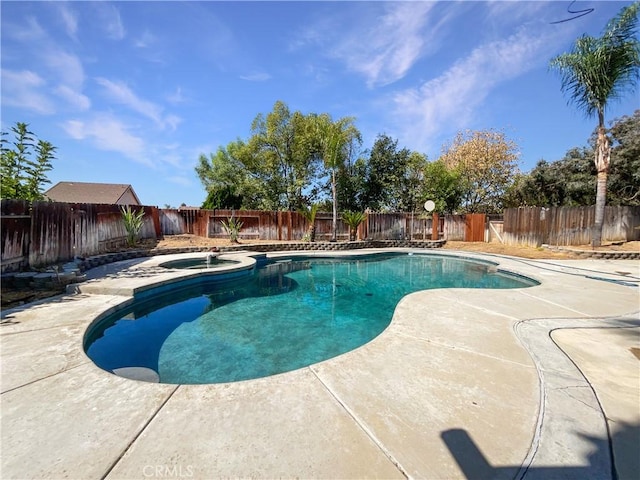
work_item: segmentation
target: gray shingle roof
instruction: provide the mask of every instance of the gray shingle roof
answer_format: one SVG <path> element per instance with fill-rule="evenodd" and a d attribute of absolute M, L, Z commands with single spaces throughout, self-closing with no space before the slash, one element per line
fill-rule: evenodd
<path fill-rule="evenodd" d="M 110 204 L 115 204 L 122 203 L 124 195 L 129 191 L 139 206 L 140 202 L 131 185 L 124 184 L 91 183 L 79 182 L 59 182 L 44 193 L 45 197 L 56 202 L 79 203 Z"/>

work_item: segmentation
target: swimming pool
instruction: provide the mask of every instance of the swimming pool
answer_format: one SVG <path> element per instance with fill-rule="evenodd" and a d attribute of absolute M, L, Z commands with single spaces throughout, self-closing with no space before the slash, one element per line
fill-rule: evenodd
<path fill-rule="evenodd" d="M 254 275 L 233 280 L 216 280 L 215 276 L 198 284 L 147 297 L 101 320 L 86 333 L 85 346 L 86 353 L 100 367 L 111 372 L 131 367 L 156 371 L 161 383 L 182 384 L 223 383 L 263 377 L 293 370 L 331 358 L 359 347 L 379 335 L 390 323 L 395 307 L 402 297 L 415 291 L 436 288 L 522 288 L 538 284 L 532 280 L 498 271 L 494 264 L 441 255 L 396 254 L 346 258 L 284 258 L 257 269 Z"/>

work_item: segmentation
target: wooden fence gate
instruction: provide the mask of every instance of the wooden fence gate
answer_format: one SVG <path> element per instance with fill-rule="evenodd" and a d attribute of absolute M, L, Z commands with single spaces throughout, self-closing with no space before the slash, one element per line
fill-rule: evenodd
<path fill-rule="evenodd" d="M 479 213 L 474 214 L 465 214 L 465 242 L 484 242 L 485 238 L 485 214 Z"/>

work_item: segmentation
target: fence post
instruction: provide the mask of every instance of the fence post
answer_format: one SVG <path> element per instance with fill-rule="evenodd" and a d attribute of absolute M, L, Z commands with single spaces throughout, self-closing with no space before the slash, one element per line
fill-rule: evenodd
<path fill-rule="evenodd" d="M 439 238 L 439 233 L 438 229 L 439 225 L 439 214 L 435 212 L 432 215 L 432 240 L 438 240 Z"/>

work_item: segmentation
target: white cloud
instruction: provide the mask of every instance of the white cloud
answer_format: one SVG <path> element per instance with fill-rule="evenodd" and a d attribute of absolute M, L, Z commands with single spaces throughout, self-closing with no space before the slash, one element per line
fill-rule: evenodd
<path fill-rule="evenodd" d="M 149 30 L 145 30 L 141 36 L 134 40 L 134 46 L 137 48 L 148 48 L 156 42 L 156 38 Z"/>
<path fill-rule="evenodd" d="M 55 108 L 54 104 L 51 100 L 43 91 L 46 85 L 46 81 L 36 73 L 28 70 L 16 71 L 6 69 L 2 69 L 1 75 L 2 79 L 2 105 L 18 107 L 38 113 L 47 115 L 55 113 Z"/>
<path fill-rule="evenodd" d="M 489 22 L 498 24 L 503 26 L 510 25 L 518 25 L 532 18 L 536 18 L 554 7 L 547 2 L 541 1 L 520 2 L 499 0 L 497 1 L 491 1 L 486 4 L 486 15 Z M 553 4 L 558 2 L 550 2 Z"/>
<path fill-rule="evenodd" d="M 458 61 L 440 76 L 424 83 L 419 87 L 397 92 L 393 98 L 394 117 L 404 136 L 416 149 L 425 148 L 438 132 L 446 128 L 451 130 L 463 128 L 469 124 L 490 93 L 501 84 L 515 78 L 540 65 L 540 59 L 549 58 L 555 44 L 552 36 L 544 35 L 537 31 L 528 32 L 524 29 L 505 39 L 488 43 L 477 47 L 465 58 Z"/>
<path fill-rule="evenodd" d="M 167 178 L 168 181 L 184 187 L 192 187 L 193 185 L 193 181 L 183 176 L 174 176 Z"/>
<path fill-rule="evenodd" d="M 152 120 L 161 128 L 168 126 L 174 130 L 181 121 L 179 117 L 172 115 L 162 116 L 163 108 L 155 103 L 139 98 L 129 87 L 122 82 L 116 82 L 103 78 L 97 78 L 96 81 L 102 86 L 109 97 L 116 102 L 124 105 L 134 111 Z"/>
<path fill-rule="evenodd" d="M 70 120 L 64 123 L 62 126 L 69 136 L 77 140 L 83 140 L 88 139 L 97 148 L 101 150 L 118 152 L 130 159 L 148 166 L 153 167 L 153 163 L 149 160 L 145 154 L 146 150 L 144 140 L 128 131 L 128 127 L 124 123 L 109 115 L 104 114 L 97 115 L 87 121 L 79 120 Z"/>
<path fill-rule="evenodd" d="M 126 33 L 125 29 L 123 25 L 119 10 L 113 5 L 102 2 L 96 2 L 92 4 L 96 8 L 100 24 L 109 39 L 116 40 L 121 40 L 125 37 Z"/>
<path fill-rule="evenodd" d="M 68 36 L 75 40 L 78 37 L 76 37 L 78 29 L 78 17 L 76 12 L 72 11 L 69 5 L 65 2 L 56 2 L 52 4 L 57 8 L 66 32 Z"/>
<path fill-rule="evenodd" d="M 3 87 L 3 103 L 28 109 L 40 113 L 50 114 L 55 112 L 57 103 L 55 96 L 63 99 L 74 108 L 85 110 L 90 107 L 90 100 L 82 92 L 85 76 L 83 65 L 79 57 L 62 49 L 40 25 L 36 19 L 28 17 L 25 24 L 19 26 L 20 34 L 14 31 L 17 26 L 7 25 L 8 36 L 17 40 L 20 48 L 15 48 L 15 52 L 19 52 L 24 61 L 15 56 L 5 63 L 21 64 L 26 61 L 36 69 L 38 73 L 25 70 L 18 72 L 6 71 L 5 79 L 6 83 Z M 56 10 L 63 20 L 68 35 L 75 35 L 77 28 L 77 19 L 67 5 L 54 3 Z"/>
<path fill-rule="evenodd" d="M 91 106 L 91 102 L 89 98 L 85 95 L 65 85 L 60 85 L 55 89 L 55 93 L 73 107 L 78 110 L 83 111 L 88 110 Z"/>
<path fill-rule="evenodd" d="M 424 53 L 426 48 L 432 48 L 431 41 L 435 36 L 433 29 L 426 30 L 431 10 L 436 6 L 436 2 L 399 2 L 385 5 L 386 12 L 376 18 L 367 18 L 365 23 L 350 26 L 346 37 L 338 39 L 330 49 L 330 55 L 344 62 L 350 70 L 355 71 L 365 76 L 368 87 L 389 84 L 401 79 Z M 308 38 L 317 38 L 308 31 Z"/>
<path fill-rule="evenodd" d="M 41 41 L 46 39 L 46 33 L 34 17 L 28 17 L 26 20 L 26 25 L 18 25 L 3 21 L 2 25 L 3 35 L 18 41 L 28 43 Z"/>
<path fill-rule="evenodd" d="M 62 83 L 76 89 L 80 89 L 84 83 L 85 77 L 83 65 L 77 56 L 64 51 L 52 45 L 50 48 L 43 51 L 44 61 L 51 71 L 55 73 Z"/>
<path fill-rule="evenodd" d="M 175 131 L 180 123 L 182 123 L 182 118 L 179 117 L 175 115 L 170 114 L 164 117 L 164 123 L 168 126 L 170 127 L 171 131 Z"/>
<path fill-rule="evenodd" d="M 271 75 L 265 72 L 255 72 L 257 73 L 253 73 L 245 75 L 240 75 L 240 79 L 248 81 L 257 82 L 261 82 L 269 80 L 272 78 Z"/>
<path fill-rule="evenodd" d="M 182 92 L 182 91 L 181 87 L 177 87 L 175 92 L 166 96 L 166 100 L 170 103 L 175 105 L 178 104 L 184 103 L 186 100 Z"/>

